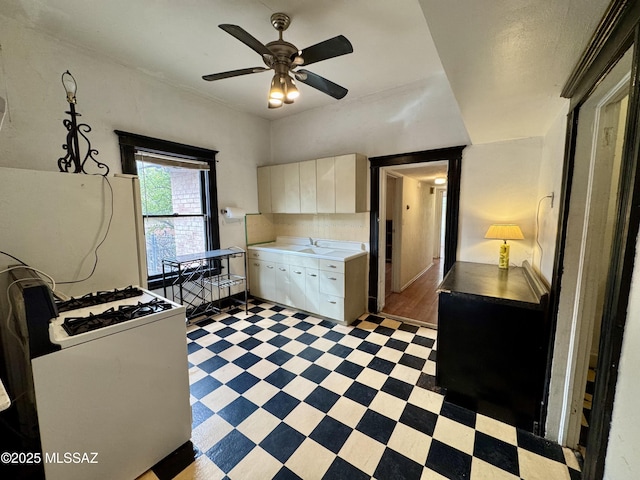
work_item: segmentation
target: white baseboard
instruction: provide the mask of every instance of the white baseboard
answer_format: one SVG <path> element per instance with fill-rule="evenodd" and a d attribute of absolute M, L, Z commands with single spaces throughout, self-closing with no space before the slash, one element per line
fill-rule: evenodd
<path fill-rule="evenodd" d="M 411 279 L 411 280 L 401 287 L 401 291 L 403 291 L 407 288 L 419 278 L 424 274 L 432 267 L 434 266 L 434 263 L 432 262 L 424 269 Z"/>

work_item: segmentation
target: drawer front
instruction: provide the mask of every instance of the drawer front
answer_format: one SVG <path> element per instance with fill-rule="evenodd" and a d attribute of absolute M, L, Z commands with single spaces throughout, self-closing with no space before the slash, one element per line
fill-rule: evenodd
<path fill-rule="evenodd" d="M 344 321 L 344 299 L 340 297 L 325 294 L 321 294 L 319 300 L 319 307 L 318 314 L 340 321 Z"/>
<path fill-rule="evenodd" d="M 278 263 L 282 263 L 283 255 L 279 253 L 271 252 L 260 250 L 255 250 L 250 248 L 248 251 L 248 258 L 253 259 Z"/>
<path fill-rule="evenodd" d="M 320 291 L 321 293 L 339 297 L 344 297 L 344 274 L 341 273 L 331 272 L 321 270 L 319 271 L 320 281 Z"/>
<path fill-rule="evenodd" d="M 319 268 L 325 271 L 343 273 L 345 272 L 345 262 L 341 261 L 330 260 L 324 259 L 319 259 Z"/>

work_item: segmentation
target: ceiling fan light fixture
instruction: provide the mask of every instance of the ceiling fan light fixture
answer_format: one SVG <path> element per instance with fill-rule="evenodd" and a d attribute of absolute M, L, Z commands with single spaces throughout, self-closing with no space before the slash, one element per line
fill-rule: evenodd
<path fill-rule="evenodd" d="M 283 40 L 283 32 L 289 27 L 291 19 L 287 14 L 279 12 L 271 15 L 271 24 L 278 32 L 278 39 L 265 44 L 258 40 L 240 26 L 231 24 L 219 24 L 219 28 L 235 38 L 260 55 L 266 67 L 245 68 L 201 76 L 206 81 L 214 81 L 272 70 L 274 74 L 271 83 L 268 96 L 268 108 L 278 108 L 285 104 L 291 104 L 300 94 L 296 85 L 294 79 L 338 100 L 342 99 L 349 90 L 326 79 L 321 76 L 306 70 L 294 71 L 295 68 L 312 64 L 344 55 L 353 52 L 353 46 L 345 36 L 339 35 L 313 45 L 301 50 L 291 43 Z"/>
<path fill-rule="evenodd" d="M 268 103 L 268 107 L 269 109 L 278 108 L 282 106 L 283 104 L 283 99 L 269 98 Z"/>
<path fill-rule="evenodd" d="M 276 99 L 281 101 L 285 97 L 285 93 L 283 87 L 280 77 L 277 73 L 273 78 L 271 83 L 271 87 L 269 93 L 269 99 Z"/>
<path fill-rule="evenodd" d="M 286 99 L 291 101 L 291 103 L 300 96 L 299 91 L 295 85 L 294 80 L 287 74 L 285 78 L 286 94 Z"/>

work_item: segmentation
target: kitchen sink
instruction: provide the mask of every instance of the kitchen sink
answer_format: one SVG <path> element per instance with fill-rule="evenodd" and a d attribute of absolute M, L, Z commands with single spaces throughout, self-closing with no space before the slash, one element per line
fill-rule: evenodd
<path fill-rule="evenodd" d="M 317 247 L 306 247 L 304 248 L 299 250 L 295 250 L 301 253 L 305 253 L 321 255 L 328 254 L 333 251 L 333 249 Z"/>

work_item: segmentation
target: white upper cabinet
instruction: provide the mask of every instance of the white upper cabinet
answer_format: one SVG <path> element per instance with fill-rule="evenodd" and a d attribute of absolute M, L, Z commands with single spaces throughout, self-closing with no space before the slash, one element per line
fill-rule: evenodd
<path fill-rule="evenodd" d="M 270 177 L 271 173 L 270 171 L 271 167 L 266 166 L 264 167 L 258 167 L 257 171 L 258 193 L 258 204 L 260 213 L 272 213 L 271 198 L 271 181 Z"/>
<path fill-rule="evenodd" d="M 300 213 L 317 213 L 316 200 L 317 195 L 316 184 L 316 160 L 309 160 L 311 161 L 300 162 L 299 165 L 300 201 Z"/>
<path fill-rule="evenodd" d="M 316 196 L 317 200 L 317 213 L 335 213 L 335 168 L 334 157 L 329 157 L 316 160 L 316 170 L 317 192 Z"/>
<path fill-rule="evenodd" d="M 358 213 L 367 211 L 367 158 L 359 154 L 350 154 L 325 158 L 316 160 L 317 184 L 317 213 Z"/>
<path fill-rule="evenodd" d="M 270 167 L 271 173 L 270 177 L 271 187 L 271 197 L 272 213 L 300 213 L 300 197 L 299 166 L 298 162 L 290 164 L 276 165 Z"/>
<path fill-rule="evenodd" d="M 335 213 L 355 213 L 367 211 L 367 158 L 358 154 L 351 154 L 334 157 L 335 192 Z"/>
<path fill-rule="evenodd" d="M 293 163 L 291 164 L 286 164 L 284 173 L 285 175 L 285 213 L 300 213 L 300 184 L 299 163 Z"/>
<path fill-rule="evenodd" d="M 276 165 L 270 167 L 270 179 L 271 197 L 272 213 L 284 213 L 286 200 L 285 197 L 285 184 L 284 165 Z"/>
<path fill-rule="evenodd" d="M 258 167 L 258 199 L 261 213 L 356 213 L 368 211 L 367 204 L 367 174 L 368 162 L 365 156 L 358 154 L 350 154 L 301 162 L 263 167 Z"/>

